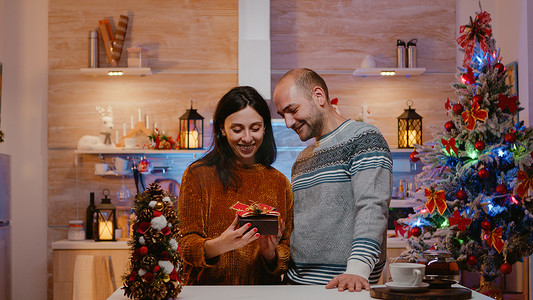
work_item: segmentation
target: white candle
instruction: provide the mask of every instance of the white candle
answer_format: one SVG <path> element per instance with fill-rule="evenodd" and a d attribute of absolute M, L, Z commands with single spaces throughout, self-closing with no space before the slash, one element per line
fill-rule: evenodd
<path fill-rule="evenodd" d="M 141 108 L 139 108 L 138 111 L 138 122 L 142 122 L 142 117 L 140 116 L 142 116 L 141 112 Z"/>
<path fill-rule="evenodd" d="M 154 122 L 154 129 L 157 129 L 157 124 L 158 123 Z"/>
<path fill-rule="evenodd" d="M 123 136 L 127 135 L 126 134 L 126 124 L 124 121 L 123 126 Z"/>
<path fill-rule="evenodd" d="M 131 121 L 130 119 L 131 125 L 131 129 L 135 128 L 134 127 L 133 115 L 129 116 L 131 117 Z"/>
<path fill-rule="evenodd" d="M 118 143 L 119 141 L 119 131 L 117 130 L 116 132 L 115 143 Z"/>
<path fill-rule="evenodd" d="M 104 221 L 100 221 L 98 222 L 99 228 L 99 239 L 102 240 L 113 240 L 113 233 L 114 229 L 113 226 L 112 221 L 108 221 L 102 222 Z"/>
<path fill-rule="evenodd" d="M 146 128 L 149 129 L 150 128 L 149 123 L 150 125 L 149 120 L 149 116 L 147 113 L 146 118 Z"/>
<path fill-rule="evenodd" d="M 188 131 L 184 132 L 184 134 L 181 139 L 181 147 L 186 148 L 198 148 L 199 143 L 198 138 L 198 131 L 194 130 L 190 131 Z"/>

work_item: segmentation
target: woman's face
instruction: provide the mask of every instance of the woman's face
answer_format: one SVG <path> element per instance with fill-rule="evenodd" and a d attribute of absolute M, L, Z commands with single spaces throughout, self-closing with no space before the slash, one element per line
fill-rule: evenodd
<path fill-rule="evenodd" d="M 230 115 L 225 119 L 224 126 L 222 129 L 222 133 L 226 138 L 231 148 L 237 157 L 237 160 L 243 164 L 249 165 L 255 163 L 255 155 L 262 143 L 265 129 L 263 119 L 256 110 L 249 106 L 245 107 L 245 108 Z"/>

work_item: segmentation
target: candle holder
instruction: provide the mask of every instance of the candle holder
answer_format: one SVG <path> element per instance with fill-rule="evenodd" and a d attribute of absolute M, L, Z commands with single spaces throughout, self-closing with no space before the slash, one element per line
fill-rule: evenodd
<path fill-rule="evenodd" d="M 104 189 L 103 192 L 104 197 L 101 203 L 97 206 L 95 210 L 97 222 L 97 233 L 95 237 L 95 241 L 115 241 L 116 217 L 116 210 L 115 206 L 111 203 L 111 199 L 108 198 L 108 195 L 110 195 L 110 191 L 108 189 Z"/>
<path fill-rule="evenodd" d="M 415 109 L 412 109 L 413 101 L 411 100 L 407 100 L 408 109 L 404 109 L 404 113 L 401 114 L 398 118 L 398 148 L 414 148 L 414 144 L 422 144 L 422 117 L 416 113 Z"/>
<path fill-rule="evenodd" d="M 179 118 L 180 120 L 179 132 L 180 136 L 179 140 L 181 149 L 202 149 L 203 147 L 204 118 L 198 113 L 196 109 L 193 109 L 192 102 L 191 100 L 191 108 L 186 110 L 186 112 Z"/>

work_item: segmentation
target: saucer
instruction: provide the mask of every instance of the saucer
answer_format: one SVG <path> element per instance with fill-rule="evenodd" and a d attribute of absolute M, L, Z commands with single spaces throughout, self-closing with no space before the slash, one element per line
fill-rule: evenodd
<path fill-rule="evenodd" d="M 392 291 L 405 292 L 420 291 L 420 292 L 425 290 L 429 287 L 428 283 L 423 282 L 416 286 L 410 286 L 402 285 L 392 282 L 388 282 L 384 284 Z"/>

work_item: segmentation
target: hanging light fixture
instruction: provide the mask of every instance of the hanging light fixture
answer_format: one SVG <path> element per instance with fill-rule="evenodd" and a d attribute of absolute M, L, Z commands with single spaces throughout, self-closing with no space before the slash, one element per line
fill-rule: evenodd
<path fill-rule="evenodd" d="M 204 118 L 198 113 L 196 109 L 193 108 L 191 99 L 191 108 L 186 110 L 186 111 L 180 118 L 180 126 L 179 130 L 180 136 L 180 149 L 203 149 L 203 140 Z"/>
<path fill-rule="evenodd" d="M 103 192 L 104 198 L 100 204 L 95 208 L 97 223 L 97 233 L 95 237 L 95 241 L 115 241 L 116 215 L 116 210 L 115 206 L 111 203 L 111 199 L 107 197 L 110 193 L 109 189 L 104 189 Z"/>
<path fill-rule="evenodd" d="M 407 100 L 408 109 L 404 109 L 404 113 L 401 114 L 398 118 L 398 148 L 414 148 L 414 144 L 422 144 L 422 117 L 416 113 L 415 109 L 412 109 L 413 101 L 411 100 Z"/>

